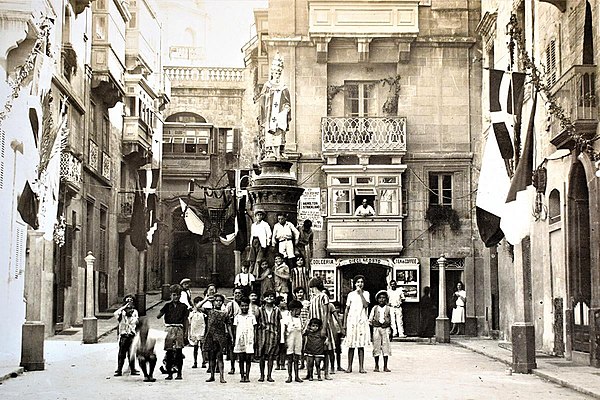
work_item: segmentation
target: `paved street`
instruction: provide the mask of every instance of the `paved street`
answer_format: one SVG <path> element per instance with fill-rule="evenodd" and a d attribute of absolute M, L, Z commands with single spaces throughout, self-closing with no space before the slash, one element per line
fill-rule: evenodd
<path fill-rule="evenodd" d="M 506 365 L 460 347 L 452 345 L 433 345 L 411 342 L 393 343 L 393 356 L 390 363 L 391 373 L 372 373 L 373 362 L 371 357 L 367 357 L 367 374 L 336 374 L 333 381 L 295 383 L 285 384 L 285 371 L 274 371 L 275 383 L 258 383 L 258 364 L 253 364 L 251 374 L 252 383 L 239 384 L 239 375 L 226 375 L 227 384 L 205 383 L 207 375 L 203 369 L 191 369 L 192 348 L 185 348 L 184 381 L 166 381 L 159 371 L 156 383 L 144 383 L 140 376 L 113 377 L 117 354 L 116 333 L 111 333 L 98 344 L 85 346 L 77 341 L 56 339 L 46 341 L 46 370 L 42 372 L 29 372 L 16 378 L 4 381 L 0 388 L 0 399 L 70 399 L 162 399 L 172 395 L 177 398 L 212 399 L 233 399 L 237 398 L 262 399 L 292 399 L 313 396 L 320 398 L 350 398 L 459 399 L 583 399 L 592 398 L 543 380 L 533 375 L 505 374 Z M 150 333 L 160 338 L 157 344 L 157 353 L 162 361 L 162 321 L 155 319 L 159 306 L 148 312 L 153 329 Z"/>

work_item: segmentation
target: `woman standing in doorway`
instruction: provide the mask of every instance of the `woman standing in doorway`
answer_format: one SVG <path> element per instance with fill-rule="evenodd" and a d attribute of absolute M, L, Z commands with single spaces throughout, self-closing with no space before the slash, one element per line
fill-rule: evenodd
<path fill-rule="evenodd" d="M 453 325 L 450 334 L 464 335 L 464 330 L 466 318 L 465 313 L 465 309 L 467 297 L 466 292 L 464 288 L 464 284 L 460 281 L 456 285 L 456 290 L 453 295 L 453 298 L 455 302 L 455 305 L 452 311 L 451 321 Z"/>
<path fill-rule="evenodd" d="M 368 307 L 370 299 L 370 293 L 363 290 L 365 283 L 365 278 L 361 275 L 356 275 L 353 280 L 355 288 L 356 289 L 348 294 L 346 304 L 346 310 L 344 314 L 344 322 L 343 327 L 346 335 L 344 341 L 344 345 L 348 347 L 348 365 L 346 372 L 351 374 L 355 348 L 358 348 L 359 368 L 359 373 L 366 373 L 364 366 L 364 347 L 370 344 L 370 334 L 368 318 Z"/>

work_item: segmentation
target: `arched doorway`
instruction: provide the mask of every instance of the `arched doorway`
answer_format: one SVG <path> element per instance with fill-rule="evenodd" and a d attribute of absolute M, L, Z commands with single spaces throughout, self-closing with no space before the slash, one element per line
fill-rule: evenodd
<path fill-rule="evenodd" d="M 387 289 L 387 278 L 391 271 L 391 267 L 383 264 L 371 263 L 351 263 L 346 265 L 341 266 L 341 292 L 340 301 L 344 303 L 349 292 L 354 290 L 352 280 L 357 275 L 363 275 L 365 278 L 365 285 L 364 290 L 369 292 L 370 296 L 370 307 L 376 304 L 375 296 L 378 291 Z"/>
<path fill-rule="evenodd" d="M 590 352 L 590 329 L 588 312 L 591 304 L 591 273 L 590 240 L 590 222 L 589 195 L 586 176 L 583 165 L 578 162 L 572 168 L 570 180 L 568 206 L 568 231 L 570 239 L 568 262 L 569 304 L 572 308 L 573 318 L 573 326 L 572 347 L 574 351 Z"/>
<path fill-rule="evenodd" d="M 210 278 L 206 257 L 202 249 L 201 244 L 206 241 L 203 237 L 190 232 L 187 228 L 182 217 L 182 212 L 181 208 L 176 208 L 172 213 L 172 238 L 171 249 L 172 282 L 179 282 L 184 278 L 192 279 L 193 285 L 198 286 L 206 285 Z"/>

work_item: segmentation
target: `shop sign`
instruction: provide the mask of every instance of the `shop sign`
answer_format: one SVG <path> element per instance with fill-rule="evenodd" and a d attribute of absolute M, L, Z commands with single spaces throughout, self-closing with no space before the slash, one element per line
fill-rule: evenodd
<path fill-rule="evenodd" d="M 321 231 L 323 228 L 323 218 L 321 208 L 321 190 L 318 188 L 304 188 L 304 191 L 299 200 L 298 205 L 298 221 L 300 225 L 303 221 L 307 219 L 311 220 L 313 224 L 312 229 L 316 231 Z"/>
<path fill-rule="evenodd" d="M 419 259 L 415 257 L 398 257 L 393 259 L 393 263 L 396 264 L 405 264 L 418 265 L 419 263 Z"/>
<path fill-rule="evenodd" d="M 376 264 L 381 265 L 387 267 L 391 267 L 389 259 L 375 258 L 370 258 L 365 257 L 361 258 L 355 258 L 340 260 L 338 265 L 340 266 L 344 266 L 354 264 Z"/>

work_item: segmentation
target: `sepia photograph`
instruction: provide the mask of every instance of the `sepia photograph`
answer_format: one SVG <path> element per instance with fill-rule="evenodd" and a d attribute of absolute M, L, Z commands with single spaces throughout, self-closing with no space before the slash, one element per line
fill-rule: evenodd
<path fill-rule="evenodd" d="M 600 212 L 600 133 L 599 120 L 600 0 L 0 0 L 0 238 L 0 398 L 9 400 L 150 399 L 306 399 L 581 399 L 600 398 Z"/>

